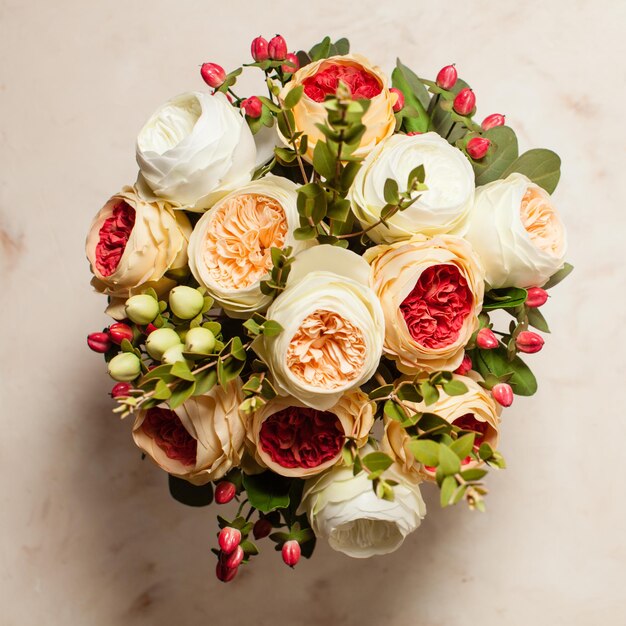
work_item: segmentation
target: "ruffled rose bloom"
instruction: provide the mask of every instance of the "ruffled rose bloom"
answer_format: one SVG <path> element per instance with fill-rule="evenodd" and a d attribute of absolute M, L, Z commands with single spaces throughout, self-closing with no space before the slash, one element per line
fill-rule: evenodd
<path fill-rule="evenodd" d="M 353 475 L 352 468 L 335 467 L 318 477 L 310 479 L 305 483 L 301 508 L 306 511 L 315 536 L 327 539 L 331 548 L 355 558 L 363 558 L 390 553 L 399 548 L 407 535 L 417 529 L 426 513 L 426 508 L 421 495 L 418 482 L 402 474 L 399 467 L 394 465 L 384 473 L 385 478 L 399 482 L 393 487 L 394 495 L 393 501 L 384 500 L 377 497 L 365 472 Z"/>
<path fill-rule="evenodd" d="M 406 403 L 413 411 L 433 413 L 464 430 L 476 432 L 474 449 L 477 450 L 483 442 L 489 443 L 493 449 L 497 449 L 501 408 L 493 399 L 490 393 L 471 378 L 466 376 L 455 375 L 454 379 L 462 382 L 468 387 L 468 392 L 459 396 L 449 396 L 440 389 L 440 397 L 436 403 L 427 406 L 423 403 Z M 382 450 L 394 457 L 404 473 L 412 476 L 434 480 L 435 468 L 424 466 L 417 461 L 408 447 L 411 439 L 404 428 L 397 421 L 385 418 L 385 435 L 381 444 Z M 483 464 L 468 457 L 462 461 L 462 469 L 470 469 Z"/>
<path fill-rule="evenodd" d="M 375 294 L 368 286 L 369 266 L 359 255 L 336 246 L 320 245 L 300 253 L 293 264 L 286 288 L 274 301 L 268 310 L 267 317 L 278 322 L 284 329 L 279 335 L 271 337 L 263 335 L 255 341 L 254 348 L 268 366 L 280 394 L 293 396 L 308 406 L 321 410 L 327 410 L 335 404 L 345 392 L 361 385 L 375 373 L 381 355 L 384 336 L 384 321 L 381 306 Z"/>
<path fill-rule="evenodd" d="M 238 408 L 242 399 L 241 382 L 237 380 L 229 384 L 227 390 L 218 385 L 205 395 L 190 398 L 174 411 L 163 405 L 138 412 L 133 428 L 134 442 L 163 469 L 169 473 L 197 485 L 221 479 L 231 468 L 240 466 L 245 447 L 245 425 Z"/>
<path fill-rule="evenodd" d="M 183 212 L 172 210 L 171 206 L 163 201 L 145 202 L 132 187 L 125 187 L 122 191 L 111 198 L 94 218 L 86 242 L 86 253 L 94 276 L 92 283 L 95 289 L 116 299 L 124 300 L 134 293 L 149 287 L 161 288 L 175 286 L 174 282 L 163 278 L 167 271 L 182 268 L 187 264 L 187 248 L 192 226 Z"/>
<path fill-rule="evenodd" d="M 297 185 L 284 178 L 269 175 L 261 179 L 243 186 L 220 201 L 204 214 L 194 228 L 189 245 L 189 266 L 195 278 L 225 310 L 235 317 L 266 309 L 272 298 L 261 293 L 260 282 L 267 277 L 272 266 L 271 248 L 292 246 L 294 255 L 313 244 L 309 241 L 294 240 L 293 230 L 299 227 L 299 217 L 297 207 Z"/>
<path fill-rule="evenodd" d="M 389 245 L 382 245 L 369 249 L 364 256 L 371 264 L 371 285 L 382 304 L 385 320 L 385 355 L 396 361 L 399 369 L 407 374 L 422 371 L 455 370 L 463 361 L 465 345 L 478 327 L 477 317 L 481 310 L 484 293 L 484 274 L 478 258 L 465 240 L 451 235 L 440 235 L 429 239 L 419 235 L 410 240 Z"/>
<path fill-rule="evenodd" d="M 374 421 L 374 405 L 362 391 L 357 390 L 345 394 L 333 407 L 323 411 L 311 408 L 290 397 L 276 397 L 251 415 L 248 431 L 249 450 L 259 465 L 284 476 L 305 478 L 317 474 L 342 461 L 342 449 L 347 437 L 354 438 L 358 447 L 365 445 Z"/>
<path fill-rule="evenodd" d="M 357 149 L 352 153 L 356 156 L 365 156 L 383 139 L 393 134 L 395 127 L 395 120 L 393 108 L 398 95 L 389 91 L 387 78 L 380 68 L 371 65 L 367 59 L 358 55 L 348 55 L 331 57 L 307 65 L 295 73 L 291 81 L 283 88 L 279 98 L 283 101 L 293 88 L 304 85 L 304 92 L 302 98 L 292 110 L 295 121 L 296 130 L 308 136 L 307 160 L 312 161 L 313 152 L 317 141 L 325 139 L 323 133 L 317 128 L 317 124 L 326 124 L 327 112 L 323 104 L 325 97 L 336 93 L 340 81 L 347 85 L 354 99 L 369 99 L 371 103 L 362 120 L 366 130 Z M 281 137 L 286 144 L 286 138 Z"/>
<path fill-rule="evenodd" d="M 542 285 L 564 265 L 566 249 L 566 234 L 564 226 L 549 194 L 522 174 L 514 173 L 503 180 L 497 180 L 478 188 L 466 235 L 481 258 L 486 272 L 486 280 L 492 288 L 515 286 L 522 288 Z"/>
<path fill-rule="evenodd" d="M 377 242 L 393 242 L 400 239 L 406 239 L 418 233 L 429 235 L 445 233 L 462 233 L 474 196 L 474 174 L 469 161 L 460 150 L 452 146 L 436 133 L 431 132 L 412 136 L 398 134 L 386 140 L 370 153 L 356 177 L 349 194 L 354 213 L 364 228 L 368 228 L 379 221 L 383 209 L 387 204 L 384 197 L 384 186 L 387 179 L 396 181 L 401 192 L 406 190 L 410 172 L 420 165 L 424 165 L 427 190 L 413 193 L 420 196 L 414 204 L 387 219 L 388 227 L 381 224 L 368 231 L 368 237 Z"/>
<path fill-rule="evenodd" d="M 231 105 L 222 93 L 211 95 L 201 92 L 193 92 L 180 95 L 160 107 L 148 121 L 139 133 L 136 146 L 136 156 L 140 171 L 138 185 L 146 197 L 155 196 L 169 201 L 188 210 L 204 210 L 229 192 L 250 181 L 256 162 L 256 149 L 254 139 L 248 125 L 240 112 Z"/>

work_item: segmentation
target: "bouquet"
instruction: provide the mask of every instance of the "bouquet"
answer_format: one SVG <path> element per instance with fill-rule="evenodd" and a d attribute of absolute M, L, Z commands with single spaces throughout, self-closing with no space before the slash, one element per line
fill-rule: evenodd
<path fill-rule="evenodd" d="M 312 554 L 318 538 L 351 557 L 368 557 L 397 550 L 426 515 L 421 487 L 438 487 L 442 508 L 464 501 L 472 509 L 485 510 L 486 472 L 505 466 L 498 444 L 502 408 L 536 391 L 537 380 L 520 355 L 540 352 L 549 329 L 540 309 L 552 288 L 573 269 L 565 262 L 566 233 L 551 197 L 560 177 L 560 159 L 548 149 L 532 149 L 520 155 L 516 135 L 499 113 L 475 122 L 476 97 L 451 64 L 443 68 L 433 81 L 420 77 L 399 60 L 390 77 L 364 57 L 350 53 L 348 40 L 324 40 L 307 52 L 290 53 L 283 37 L 253 39 L 251 62 L 228 73 L 214 62 L 202 65 L 201 76 L 209 87 L 177 96 L 157 109 L 137 137 L 138 180 L 112 196 L 94 218 L 85 246 L 96 291 L 107 295 L 111 325 L 87 337 L 91 350 L 104 354 L 119 417 L 135 416 L 131 435 L 143 454 L 168 473 L 171 496 L 193 507 L 238 501 L 219 517 L 216 577 L 228 582 L 259 553 L 260 540 L 267 538 L 290 567 Z M 236 84 L 244 68 L 262 77 L 264 95 L 243 96 Z M 491 319 L 498 310 L 498 331 Z"/>

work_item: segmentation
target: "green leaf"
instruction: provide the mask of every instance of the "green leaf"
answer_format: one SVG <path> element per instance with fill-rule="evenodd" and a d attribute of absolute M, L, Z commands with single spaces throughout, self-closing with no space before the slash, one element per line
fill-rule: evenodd
<path fill-rule="evenodd" d="M 312 226 L 303 226 L 305 227 L 300 227 L 294 230 L 293 235 L 296 240 L 307 240 L 315 238 L 317 234 L 316 228 Z"/>
<path fill-rule="evenodd" d="M 177 361 L 173 364 L 172 364 L 170 373 L 174 376 L 180 379 L 188 381 L 196 381 L 194 376 L 190 371 L 189 367 L 185 361 Z"/>
<path fill-rule="evenodd" d="M 261 327 L 263 335 L 270 337 L 276 336 L 280 334 L 284 330 L 282 326 L 277 321 L 271 320 L 266 320 Z"/>
<path fill-rule="evenodd" d="M 295 152 L 291 149 L 279 147 L 275 147 L 274 151 L 277 157 L 284 163 L 290 163 L 296 160 L 297 156 Z"/>
<path fill-rule="evenodd" d="M 407 189 L 411 189 L 416 181 L 423 184 L 425 181 L 425 169 L 423 164 L 420 164 L 412 170 L 409 174 L 407 182 Z"/>
<path fill-rule="evenodd" d="M 400 202 L 398 183 L 394 179 L 388 178 L 384 184 L 384 198 L 386 203 L 392 205 L 398 205 Z"/>
<path fill-rule="evenodd" d="M 543 315 L 537 308 L 528 308 L 526 312 L 527 313 L 528 323 L 535 328 L 541 331 L 546 333 L 550 333 L 550 330 L 548 324 Z"/>
<path fill-rule="evenodd" d="M 441 506 L 444 507 L 448 506 L 453 495 L 458 485 L 456 479 L 452 476 L 446 476 L 441 484 L 440 501 Z"/>
<path fill-rule="evenodd" d="M 400 400 L 408 402 L 417 403 L 421 402 L 423 398 L 416 385 L 411 383 L 404 383 L 399 386 L 397 390 L 397 395 Z"/>
<path fill-rule="evenodd" d="M 232 357 L 228 357 L 225 359 L 219 359 L 217 366 L 217 374 L 220 385 L 223 387 L 227 386 L 229 382 L 237 378 L 245 365 L 245 361 L 241 361 Z"/>
<path fill-rule="evenodd" d="M 446 475 L 453 475 L 460 471 L 460 460 L 456 453 L 449 447 L 445 445 L 439 445 L 439 463 L 438 468 Z"/>
<path fill-rule="evenodd" d="M 417 115 L 409 117 L 404 117 L 403 124 L 407 132 L 427 132 L 429 124 L 429 117 L 426 111 L 430 100 L 430 97 L 427 90 L 414 72 L 402 64 L 398 58 L 396 67 L 392 73 L 392 86 L 401 91 L 405 99 L 405 107 L 411 109 Z"/>
<path fill-rule="evenodd" d="M 450 444 L 450 448 L 459 458 L 461 460 L 465 459 L 472 451 L 475 439 L 475 433 L 470 433 L 457 439 Z"/>
<path fill-rule="evenodd" d="M 384 398 L 386 397 L 393 391 L 394 387 L 391 383 L 388 385 L 384 385 L 380 387 L 376 388 L 369 393 L 369 399 L 374 400 Z"/>
<path fill-rule="evenodd" d="M 362 458 L 362 464 L 371 472 L 384 471 L 390 467 L 393 463 L 393 460 L 385 453 L 376 451 L 368 454 Z"/>
<path fill-rule="evenodd" d="M 502 308 L 513 308 L 523 305 L 527 298 L 527 292 L 525 289 L 510 287 L 511 288 L 495 289 L 490 291 L 485 294 L 485 300 L 483 304 L 483 310 L 490 310 Z"/>
<path fill-rule="evenodd" d="M 434 404 L 439 398 L 439 392 L 436 387 L 432 385 L 428 382 L 422 382 L 420 385 L 420 390 L 422 394 L 424 399 L 424 403 L 428 406 Z"/>
<path fill-rule="evenodd" d="M 535 376 L 525 363 L 517 356 L 511 361 L 509 361 L 505 348 L 500 347 L 492 350 L 487 350 L 475 349 L 472 361 L 475 367 L 484 378 L 491 374 L 499 378 L 508 374 L 512 374 L 508 382 L 512 387 L 515 394 L 523 396 L 532 396 L 537 390 L 537 382 Z"/>
<path fill-rule="evenodd" d="M 153 379 L 158 378 L 162 380 L 167 383 L 173 382 L 176 378 L 170 374 L 172 365 L 167 364 L 163 364 L 151 370 L 144 375 L 139 381 L 138 386 L 141 386 L 148 381 Z"/>
<path fill-rule="evenodd" d="M 485 442 L 480 445 L 479 452 L 479 456 L 481 460 L 488 460 L 493 456 L 494 452 L 491 446 L 486 442 Z"/>
<path fill-rule="evenodd" d="M 161 378 L 157 382 L 155 389 L 153 393 L 153 398 L 161 400 L 166 400 L 171 397 L 172 393 L 170 389 L 165 382 Z"/>
<path fill-rule="evenodd" d="M 169 490 L 172 497 L 179 502 L 185 505 L 195 507 L 200 507 L 210 505 L 213 500 L 213 486 L 210 482 L 201 486 L 197 486 L 192 484 L 187 481 L 171 475 L 168 475 Z"/>
<path fill-rule="evenodd" d="M 464 395 L 468 390 L 467 386 L 463 382 L 459 380 L 452 380 L 443 384 L 443 388 L 444 392 L 449 396 L 455 396 Z"/>
<path fill-rule="evenodd" d="M 326 58 L 330 55 L 331 45 L 331 41 L 330 37 L 326 36 L 321 42 L 312 47 L 308 54 L 312 62 L 313 61 L 317 61 Z"/>
<path fill-rule="evenodd" d="M 207 393 L 214 387 L 217 382 L 217 370 L 213 368 L 204 371 L 196 375 L 196 386 L 194 392 L 195 396 L 205 395 Z"/>
<path fill-rule="evenodd" d="M 186 381 L 178 384 L 172 391 L 171 397 L 168 401 L 170 408 L 174 409 L 180 406 L 194 394 L 196 384 L 195 381 L 190 382 Z"/>
<path fill-rule="evenodd" d="M 270 471 L 268 471 L 255 475 L 242 474 L 243 486 L 246 491 L 250 505 L 262 512 L 267 513 L 274 510 L 288 507 L 290 502 L 289 492 L 292 481 L 284 477 L 278 475 Z"/>
<path fill-rule="evenodd" d="M 313 166 L 319 175 L 328 180 L 332 180 L 335 176 L 337 159 L 326 142 L 318 141 L 315 147 L 313 155 Z"/>
<path fill-rule="evenodd" d="M 407 417 L 406 413 L 402 407 L 402 406 L 392 400 L 386 400 L 384 407 L 384 414 L 391 419 L 397 421 L 403 422 Z"/>
<path fill-rule="evenodd" d="M 489 473 L 485 470 L 477 468 L 473 468 L 466 470 L 462 471 L 460 474 L 463 479 L 467 481 L 477 481 L 481 479 Z"/>
<path fill-rule="evenodd" d="M 544 289 L 549 289 L 557 285 L 569 275 L 573 270 L 574 266 L 569 263 L 565 263 L 562 269 L 556 272 L 542 287 Z"/>
<path fill-rule="evenodd" d="M 504 178 L 515 171 L 525 175 L 532 181 L 543 188 L 549 193 L 553 193 L 556 188 L 560 178 L 560 169 L 561 161 L 558 155 L 552 151 L 547 149 L 531 149 L 523 154 L 512 163 L 505 171 L 502 176 Z"/>
<path fill-rule="evenodd" d="M 350 44 L 348 39 L 344 37 L 337 40 L 333 45 L 335 49 L 335 55 L 345 55 L 349 54 L 350 48 Z"/>
<path fill-rule="evenodd" d="M 499 126 L 488 130 L 482 135 L 493 143 L 486 156 L 479 161 L 472 161 L 472 166 L 475 173 L 475 180 L 476 186 L 480 186 L 506 176 L 505 172 L 515 161 L 519 155 L 517 138 L 514 131 L 508 126 Z"/>
<path fill-rule="evenodd" d="M 439 464 L 439 451 L 440 445 L 435 441 L 424 439 L 414 439 L 408 443 L 409 449 L 416 459 L 419 462 L 426 466 L 435 467 Z"/>
<path fill-rule="evenodd" d="M 304 92 L 304 85 L 299 85 L 289 90 L 285 98 L 284 103 L 284 107 L 288 109 L 293 109 L 298 103 L 302 97 Z"/>
<path fill-rule="evenodd" d="M 230 353 L 232 357 L 240 361 L 245 361 L 247 357 L 246 351 L 243 347 L 242 341 L 240 337 L 236 336 L 233 337 L 230 349 Z"/>

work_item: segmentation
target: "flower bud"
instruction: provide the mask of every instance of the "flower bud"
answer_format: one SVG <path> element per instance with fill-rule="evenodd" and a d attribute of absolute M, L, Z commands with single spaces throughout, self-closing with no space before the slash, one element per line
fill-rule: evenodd
<path fill-rule="evenodd" d="M 106 353 L 110 349 L 111 345 L 111 340 L 108 334 L 104 332 L 96 332 L 88 335 L 87 340 L 88 345 L 91 350 L 95 352 L 102 353 Z"/>
<path fill-rule="evenodd" d="M 397 98 L 393 107 L 393 111 L 396 113 L 400 111 L 404 108 L 405 100 L 403 93 L 399 89 L 395 88 L 389 89 L 390 93 L 393 93 L 397 95 Z"/>
<path fill-rule="evenodd" d="M 437 75 L 436 80 L 436 84 L 441 88 L 446 90 L 450 90 L 456 83 L 458 76 L 458 74 L 454 64 L 452 64 L 442 68 Z"/>
<path fill-rule="evenodd" d="M 456 96 L 453 102 L 454 111 L 460 115 L 467 116 L 474 110 L 476 101 L 473 91 L 469 88 L 463 88 Z"/>
<path fill-rule="evenodd" d="M 268 48 L 269 55 L 272 60 L 283 60 L 286 58 L 288 50 L 287 49 L 287 45 L 285 39 L 281 35 L 277 35 L 269 41 Z"/>
<path fill-rule="evenodd" d="M 229 555 L 238 547 L 242 539 L 242 535 L 240 530 L 232 527 L 223 527 L 218 536 L 218 541 L 220 548 L 224 554 Z"/>
<path fill-rule="evenodd" d="M 160 361 L 164 364 L 173 364 L 179 361 L 186 361 L 186 360 L 183 354 L 184 349 L 184 345 L 180 342 L 168 348 L 163 354 Z"/>
<path fill-rule="evenodd" d="M 180 319 L 193 319 L 201 312 L 204 305 L 204 297 L 198 290 L 187 286 L 177 286 L 170 292 L 169 299 L 169 305 L 172 312 Z"/>
<path fill-rule="evenodd" d="M 236 493 L 236 486 L 232 482 L 228 481 L 222 481 L 216 486 L 215 493 L 215 502 L 218 504 L 225 504 L 231 501 L 235 497 Z"/>
<path fill-rule="evenodd" d="M 130 391 L 133 389 L 132 385 L 126 382 L 118 382 L 112 387 L 110 394 L 112 398 L 127 397 L 130 395 Z"/>
<path fill-rule="evenodd" d="M 517 336 L 515 341 L 517 349 L 521 352 L 530 353 L 528 354 L 539 352 L 542 348 L 544 344 L 544 339 L 536 333 L 531 331 L 522 331 Z"/>
<path fill-rule="evenodd" d="M 215 349 L 215 336 L 209 329 L 201 327 L 193 327 L 186 333 L 185 344 L 185 352 L 188 352 L 196 354 L 210 354 Z"/>
<path fill-rule="evenodd" d="M 170 348 L 182 344 L 179 335 L 172 328 L 160 328 L 152 332 L 148 337 L 145 344 L 148 354 L 154 359 L 160 361 L 164 355 Z"/>
<path fill-rule="evenodd" d="M 527 307 L 534 308 L 538 308 L 542 306 L 546 302 L 549 297 L 547 291 L 539 287 L 532 287 L 527 290 L 527 298 L 525 303 Z"/>
<path fill-rule="evenodd" d="M 261 62 L 269 59 L 268 43 L 266 39 L 260 36 L 253 39 L 251 46 L 251 54 L 255 62 Z"/>
<path fill-rule="evenodd" d="M 251 96 L 241 102 L 241 107 L 244 111 L 246 115 L 252 119 L 258 119 L 262 114 L 262 108 L 263 106 L 261 100 L 256 96 Z"/>
<path fill-rule="evenodd" d="M 466 353 L 463 358 L 461 365 L 453 372 L 459 375 L 464 375 L 471 370 L 473 366 L 472 361 L 468 354 Z"/>
<path fill-rule="evenodd" d="M 226 72 L 220 65 L 213 63 L 204 63 L 201 68 L 201 75 L 206 84 L 213 88 L 218 88 L 223 84 L 226 77 Z"/>
<path fill-rule="evenodd" d="M 508 407 L 512 405 L 514 397 L 512 387 L 507 383 L 498 383 L 491 390 L 494 400 L 504 407 Z"/>
<path fill-rule="evenodd" d="M 108 329 L 108 333 L 111 339 L 115 344 L 120 345 L 124 339 L 132 342 L 134 336 L 133 331 L 129 325 L 122 323 L 113 323 Z"/>
<path fill-rule="evenodd" d="M 499 346 L 499 342 L 497 338 L 491 329 L 487 328 L 483 328 L 477 333 L 476 343 L 479 348 L 487 350 L 494 349 Z"/>
<path fill-rule="evenodd" d="M 505 116 L 501 114 L 494 113 L 486 117 L 483 121 L 481 125 L 482 129 L 485 131 L 497 126 L 501 126 L 505 124 Z"/>
<path fill-rule="evenodd" d="M 125 308 L 127 317 L 137 324 L 145 325 L 153 321 L 159 313 L 159 306 L 157 300 L 148 294 L 142 294 L 130 297 L 126 302 Z"/>
<path fill-rule="evenodd" d="M 125 382 L 131 381 L 138 377 L 141 372 L 141 360 L 134 354 L 129 352 L 116 355 L 108 364 L 108 374 L 115 380 Z"/>
<path fill-rule="evenodd" d="M 221 558 L 222 563 L 227 567 L 233 569 L 237 568 L 241 563 L 244 559 L 245 555 L 243 548 L 238 544 L 230 554 L 222 553 Z"/>
<path fill-rule="evenodd" d="M 301 555 L 301 551 L 300 544 L 295 540 L 289 540 L 283 545 L 282 550 L 282 556 L 283 560 L 288 566 L 293 567 L 297 564 L 299 560 Z"/>
<path fill-rule="evenodd" d="M 216 575 L 218 579 L 222 582 L 228 582 L 232 581 L 238 572 L 238 568 L 228 568 L 218 561 L 216 568 Z"/>
<path fill-rule="evenodd" d="M 285 60 L 289 62 L 291 65 L 287 64 L 283 64 L 281 67 L 283 73 L 290 74 L 294 73 L 300 68 L 300 64 L 297 55 L 293 53 L 288 53 Z"/>
<path fill-rule="evenodd" d="M 492 142 L 489 139 L 481 137 L 475 137 L 470 139 L 466 146 L 466 150 L 469 155 L 472 159 L 477 160 L 482 159 L 487 153 Z"/>
<path fill-rule="evenodd" d="M 270 521 L 266 518 L 261 518 L 256 521 L 253 527 L 253 532 L 254 538 L 258 540 L 267 537 L 272 531 L 273 527 Z"/>
<path fill-rule="evenodd" d="M 144 331 L 146 335 L 149 335 L 156 330 L 157 330 L 157 327 L 153 324 L 151 323 L 146 326 Z"/>

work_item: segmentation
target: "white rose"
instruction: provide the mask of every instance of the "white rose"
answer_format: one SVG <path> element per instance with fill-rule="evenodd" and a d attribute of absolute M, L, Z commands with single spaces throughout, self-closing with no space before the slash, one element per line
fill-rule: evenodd
<path fill-rule="evenodd" d="M 365 558 L 392 552 L 399 548 L 407 535 L 417 529 L 426 513 L 426 507 L 421 495 L 418 483 L 401 474 L 395 464 L 385 472 L 385 477 L 399 482 L 393 487 L 394 501 L 378 499 L 365 472 L 353 475 L 352 468 L 334 468 L 322 475 L 306 482 L 303 494 L 302 507 L 306 511 L 315 536 L 326 538 L 332 548 L 354 558 Z"/>
<path fill-rule="evenodd" d="M 375 372 L 381 356 L 384 337 L 384 318 L 380 303 L 369 285 L 369 266 L 359 255 L 344 249 L 328 245 L 319 245 L 301 253 L 294 262 L 286 288 L 274 301 L 268 310 L 267 317 L 280 323 L 285 330 L 275 337 L 262 336 L 255 343 L 255 349 L 267 364 L 281 395 L 292 395 L 308 406 L 324 410 L 333 406 L 345 391 L 356 388 L 369 379 Z"/>
<path fill-rule="evenodd" d="M 191 92 L 176 97 L 159 108 L 140 131 L 136 146 L 136 154 L 140 172 L 138 184 L 147 195 L 152 194 L 190 210 L 204 210 L 230 191 L 250 181 L 256 162 L 256 148 L 252 134 L 243 116 L 231 105 L 222 93 L 211 95 L 200 92 Z"/>
<path fill-rule="evenodd" d="M 486 280 L 492 288 L 513 286 L 522 288 L 542 285 L 564 265 L 566 249 L 566 236 L 565 229 L 548 193 L 521 174 L 514 173 L 504 179 L 494 181 L 477 189 L 474 206 L 470 215 L 466 237 L 480 256 L 486 271 Z"/>
<path fill-rule="evenodd" d="M 356 177 L 349 194 L 353 210 L 363 227 L 367 228 L 379 221 L 383 208 L 387 205 L 384 196 L 384 187 L 386 179 L 394 179 L 398 184 L 400 191 L 406 191 L 409 175 L 418 165 L 424 165 L 427 191 L 415 192 L 421 198 L 408 208 L 397 213 L 387 220 L 389 227 L 381 224 L 367 232 L 373 241 L 391 243 L 400 239 L 405 239 L 419 233 L 427 235 L 462 232 L 467 215 L 472 205 L 474 193 L 474 173 L 468 160 L 461 151 L 451 145 L 436 133 L 430 132 L 413 136 L 395 135 L 384 141 L 370 153 Z"/>

